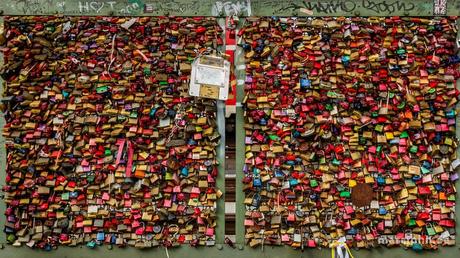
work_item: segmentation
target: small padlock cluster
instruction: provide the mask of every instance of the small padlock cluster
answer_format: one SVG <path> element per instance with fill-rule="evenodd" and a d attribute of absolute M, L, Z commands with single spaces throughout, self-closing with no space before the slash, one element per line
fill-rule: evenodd
<path fill-rule="evenodd" d="M 455 51 L 455 17 L 433 18 L 397 17 L 273 18 L 249 18 L 240 33 L 246 60 L 245 99 L 245 136 L 246 152 L 244 172 L 246 239 L 250 246 L 277 245 L 288 245 L 298 249 L 329 246 L 342 237 L 346 238 L 348 246 L 368 248 L 378 245 L 411 247 L 415 249 L 435 249 L 440 245 L 455 245 L 455 181 L 458 177 L 455 170 L 460 164 L 457 158 L 456 107 L 459 93 L 454 84 L 459 77 L 458 66 L 460 60 Z"/>
<path fill-rule="evenodd" d="M 143 248 L 162 245 L 168 247 L 184 244 L 197 245 L 213 245 L 215 240 L 214 229 L 216 225 L 216 200 L 221 194 L 215 186 L 217 171 L 216 148 L 220 138 L 216 123 L 216 101 L 191 98 L 187 93 L 192 61 L 201 53 L 215 49 L 222 44 L 221 29 L 214 18 L 197 17 L 193 18 L 158 17 L 145 18 L 113 17 L 6 17 L 5 22 L 4 66 L 0 72 L 6 83 L 4 106 L 6 123 L 3 134 L 6 140 L 7 158 L 6 185 L 3 189 L 7 206 L 5 229 L 8 242 L 16 246 L 24 245 L 48 250 L 60 245 L 74 246 L 85 243 L 90 248 L 104 243 Z"/>

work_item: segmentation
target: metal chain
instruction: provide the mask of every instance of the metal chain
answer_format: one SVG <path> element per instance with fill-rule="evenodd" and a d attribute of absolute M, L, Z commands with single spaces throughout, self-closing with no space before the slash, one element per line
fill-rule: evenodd
<path fill-rule="evenodd" d="M 180 129 L 185 128 L 186 124 L 186 120 L 184 119 L 183 118 L 183 114 L 185 110 L 184 106 L 181 101 L 181 103 L 179 105 L 178 111 L 175 116 L 174 120 L 174 124 L 167 138 L 166 143 L 166 144 L 169 143 L 172 138 L 176 132 L 177 131 Z"/>

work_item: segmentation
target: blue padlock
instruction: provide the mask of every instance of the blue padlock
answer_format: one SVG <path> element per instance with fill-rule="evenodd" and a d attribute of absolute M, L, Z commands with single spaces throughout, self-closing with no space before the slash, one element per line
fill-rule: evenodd
<path fill-rule="evenodd" d="M 351 228 L 347 231 L 347 234 L 352 235 L 356 235 L 358 232 L 356 228 L 353 227 Z"/>
<path fill-rule="evenodd" d="M 398 137 L 396 137 L 394 138 L 388 142 L 390 142 L 390 144 L 398 145 L 400 141 L 400 138 Z"/>
<path fill-rule="evenodd" d="M 434 186 L 437 191 L 441 191 L 443 188 L 441 184 L 434 184 Z"/>
<path fill-rule="evenodd" d="M 296 130 L 294 130 L 292 134 L 292 135 L 294 138 L 298 138 L 300 136 L 300 132 Z"/>
<path fill-rule="evenodd" d="M 13 228 L 5 226 L 4 228 L 4 232 L 7 233 L 12 233 L 16 231 L 13 229 Z"/>
<path fill-rule="evenodd" d="M 285 175 L 281 170 L 277 169 L 276 171 L 275 169 L 275 177 L 284 177 Z"/>
<path fill-rule="evenodd" d="M 384 185 L 385 183 L 385 179 L 383 177 L 379 175 L 377 178 L 377 184 L 380 185 Z"/>
<path fill-rule="evenodd" d="M 291 166 L 296 164 L 295 163 L 295 162 L 290 160 L 285 162 L 287 163 L 286 164 Z"/>
<path fill-rule="evenodd" d="M 150 118 L 151 117 L 155 117 L 154 116 L 157 110 L 155 109 L 157 108 L 152 108 L 149 113 Z"/>
<path fill-rule="evenodd" d="M 423 251 L 423 246 L 419 243 L 413 243 L 412 248 L 412 250 L 418 252 Z"/>
<path fill-rule="evenodd" d="M 260 187 L 262 186 L 262 182 L 260 178 L 256 177 L 258 178 L 254 178 L 253 181 L 253 187 Z"/>
<path fill-rule="evenodd" d="M 300 85 L 302 90 L 303 90 L 307 89 L 311 87 L 311 80 L 310 80 L 307 78 L 301 78 L 300 81 Z"/>
<path fill-rule="evenodd" d="M 291 178 L 290 180 L 289 178 L 289 183 L 290 187 L 294 187 L 294 186 L 298 185 L 298 183 L 297 179 Z"/>
<path fill-rule="evenodd" d="M 69 198 L 74 199 L 72 198 L 77 198 L 78 196 L 78 192 L 74 191 L 75 192 L 70 192 L 69 194 Z"/>
<path fill-rule="evenodd" d="M 103 241 L 105 240 L 105 236 L 104 232 L 98 232 L 96 236 L 96 240 L 99 241 Z"/>
<path fill-rule="evenodd" d="M 378 211 L 379 215 L 383 215 L 387 214 L 387 210 L 382 206 L 380 206 Z"/>
<path fill-rule="evenodd" d="M 423 161 L 423 165 L 422 166 L 427 168 L 428 169 L 432 168 L 431 167 L 431 163 L 427 161 Z"/>
<path fill-rule="evenodd" d="M 455 118 L 456 113 L 455 110 L 452 109 L 452 110 L 447 111 L 446 113 L 446 117 L 449 118 Z"/>
<path fill-rule="evenodd" d="M 67 99 L 69 97 L 70 93 L 65 91 L 62 91 L 62 93 L 63 97 Z"/>
<path fill-rule="evenodd" d="M 313 200 L 318 200 L 319 195 L 317 194 L 310 194 L 310 199 Z"/>
<path fill-rule="evenodd" d="M 257 208 L 257 206 L 258 208 L 261 200 L 261 198 L 259 194 L 255 194 L 252 201 L 252 206 Z"/>
<path fill-rule="evenodd" d="M 187 167 L 183 167 L 181 170 L 181 175 L 185 177 L 187 177 L 189 175 L 189 171 Z"/>
<path fill-rule="evenodd" d="M 346 65 L 348 64 L 350 60 L 350 56 L 346 55 L 343 55 L 341 59 L 343 64 Z"/>
<path fill-rule="evenodd" d="M 442 140 L 442 135 L 440 133 L 436 133 L 434 138 L 433 141 L 435 143 L 440 143 Z"/>

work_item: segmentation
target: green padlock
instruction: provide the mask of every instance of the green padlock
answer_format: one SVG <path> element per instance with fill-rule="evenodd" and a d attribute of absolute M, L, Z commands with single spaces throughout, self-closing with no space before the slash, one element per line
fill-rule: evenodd
<path fill-rule="evenodd" d="M 280 138 L 276 135 L 272 134 L 268 136 L 270 137 L 269 138 L 274 141 L 278 141 Z"/>
<path fill-rule="evenodd" d="M 406 52 L 406 50 L 402 48 L 400 48 L 396 50 L 396 53 L 399 55 L 405 54 Z"/>
<path fill-rule="evenodd" d="M 422 166 L 421 168 L 421 172 L 424 174 L 430 173 L 431 171 L 425 167 Z"/>
<path fill-rule="evenodd" d="M 315 187 L 318 186 L 318 183 L 316 179 L 311 179 L 310 181 L 310 185 L 311 187 Z"/>
<path fill-rule="evenodd" d="M 335 157 L 332 161 L 332 164 L 338 166 L 341 164 L 341 161 L 336 159 Z"/>
<path fill-rule="evenodd" d="M 95 178 L 95 175 L 93 174 L 89 174 L 87 177 L 87 181 L 91 183 L 94 182 Z"/>
<path fill-rule="evenodd" d="M 431 236 L 436 235 L 436 232 L 432 225 L 427 225 L 426 228 L 427 235 Z"/>
<path fill-rule="evenodd" d="M 106 148 L 104 152 L 104 155 L 107 156 L 111 156 L 112 154 L 111 150 L 108 148 Z"/>
<path fill-rule="evenodd" d="M 138 113 L 136 112 L 131 112 L 130 114 L 130 118 L 137 118 L 138 117 Z"/>
<path fill-rule="evenodd" d="M 400 109 L 401 109 L 405 107 L 406 103 L 407 102 L 402 102 L 397 106 L 399 110 Z"/>
<path fill-rule="evenodd" d="M 104 85 L 106 86 L 101 86 L 96 88 L 96 92 L 100 94 L 103 93 L 107 92 L 108 90 L 108 86 Z"/>
<path fill-rule="evenodd" d="M 65 192 L 61 194 L 61 199 L 64 200 L 69 200 L 70 195 L 69 192 Z"/>
<path fill-rule="evenodd" d="M 96 242 L 95 241 L 91 241 L 86 244 L 87 247 L 92 249 L 96 247 Z"/>
<path fill-rule="evenodd" d="M 325 164 L 326 162 L 326 161 L 325 157 L 321 157 L 319 161 L 320 164 Z"/>
<path fill-rule="evenodd" d="M 165 180 L 173 180 L 173 174 L 169 172 L 165 173 Z"/>
<path fill-rule="evenodd" d="M 143 73 L 144 71 L 144 75 L 146 76 L 150 76 L 151 75 L 151 71 L 149 67 L 145 67 Z"/>
<path fill-rule="evenodd" d="M 349 198 L 351 194 L 350 193 L 349 191 L 343 191 L 341 192 L 340 193 L 340 197 Z"/>
<path fill-rule="evenodd" d="M 10 234 L 7 236 L 7 240 L 9 243 L 13 243 L 16 239 L 15 235 L 14 234 Z"/>

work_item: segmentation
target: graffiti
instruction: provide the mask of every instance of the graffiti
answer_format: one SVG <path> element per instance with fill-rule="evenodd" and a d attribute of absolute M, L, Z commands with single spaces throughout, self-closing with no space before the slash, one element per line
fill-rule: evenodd
<path fill-rule="evenodd" d="M 224 1 L 226 2 L 216 1 L 215 3 L 212 7 L 212 15 L 217 16 L 223 14 L 227 16 L 240 15 L 244 13 L 242 12 L 246 12 L 249 17 L 251 14 L 251 4 L 250 0 L 245 0 L 247 1 Z"/>
<path fill-rule="evenodd" d="M 434 4 L 433 9 L 434 16 L 435 15 L 446 15 L 447 13 L 447 0 L 435 0 L 433 4 Z"/>
<path fill-rule="evenodd" d="M 11 4 L 17 9 L 20 10 L 25 14 L 42 14 L 46 12 L 46 7 L 50 5 L 52 2 L 52 0 L 44 0 L 46 1 L 40 0 L 18 0 Z"/>
<path fill-rule="evenodd" d="M 362 0 L 362 7 L 368 10 L 373 11 L 378 14 L 385 13 L 386 13 L 390 14 L 397 11 L 407 12 L 415 9 L 415 5 L 414 4 L 410 2 L 406 2 L 396 1 L 390 3 L 386 1 L 379 2 L 377 1 L 366 0 Z"/>
<path fill-rule="evenodd" d="M 86 13 L 93 12 L 100 13 L 100 12 L 105 5 L 107 4 L 111 6 L 111 8 L 113 8 L 112 5 L 117 2 L 106 2 L 90 1 L 92 2 L 84 1 L 86 2 L 79 1 L 79 11 L 82 13 Z"/>
<path fill-rule="evenodd" d="M 288 5 L 279 9 L 278 11 L 307 9 L 311 11 L 316 14 L 332 14 L 342 12 L 352 12 L 356 10 L 361 7 L 365 10 L 374 12 L 376 14 L 391 14 L 397 11 L 407 12 L 415 9 L 415 5 L 413 3 L 401 1 L 381 1 L 363 0 L 359 1 L 347 0 L 316 1 L 311 1 L 305 0 L 300 4 L 298 4 L 293 1 Z"/>
<path fill-rule="evenodd" d="M 182 14 L 187 13 L 191 13 L 198 14 L 198 8 L 199 10 L 201 4 L 204 4 L 199 1 L 199 0 L 183 3 L 185 2 L 174 0 L 170 1 L 159 1 L 154 4 L 152 3 L 147 5 L 149 9 L 145 8 L 143 12 L 148 12 L 145 10 L 156 10 L 154 11 L 161 14 L 168 13 L 178 13 Z"/>
<path fill-rule="evenodd" d="M 0 0 L 0 6 L 6 15 L 47 15 L 51 14 L 88 15 L 107 15 L 111 13 L 121 15 L 162 15 L 166 14 L 182 16 L 197 15 L 230 16 L 234 15 L 243 16 L 258 16 L 277 15 L 281 16 L 304 15 L 311 15 L 318 16 L 327 15 L 342 16 L 355 15 L 358 11 L 361 15 L 370 16 L 374 15 L 381 16 L 404 15 L 415 16 L 420 15 L 424 16 L 435 15 L 456 15 L 460 5 L 460 0 L 413 0 L 409 1 L 403 0 L 276 0 L 259 0 L 255 1 L 247 0 L 143 0 L 10 0 Z"/>
<path fill-rule="evenodd" d="M 143 5 L 141 1 L 137 0 L 138 1 L 129 1 L 125 6 L 121 7 L 116 7 L 118 1 L 79 1 L 78 3 L 79 13 L 95 13 L 99 14 L 102 10 L 107 11 L 115 11 L 121 14 L 132 14 L 135 12 L 141 11 L 143 9 Z"/>
<path fill-rule="evenodd" d="M 138 0 L 130 0 L 128 4 L 123 8 L 119 10 L 119 13 L 124 14 L 132 14 L 136 12 L 141 11 L 143 5 L 142 1 Z"/>
<path fill-rule="evenodd" d="M 67 2 L 57 2 L 56 5 L 56 9 L 60 12 L 62 13 L 65 12 L 66 8 L 65 3 Z"/>

